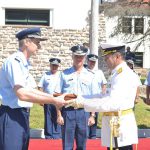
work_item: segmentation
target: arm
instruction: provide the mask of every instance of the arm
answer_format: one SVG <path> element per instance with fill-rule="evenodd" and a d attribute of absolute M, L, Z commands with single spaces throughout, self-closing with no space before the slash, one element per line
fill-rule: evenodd
<path fill-rule="evenodd" d="M 90 115 L 89 119 L 88 120 L 88 126 L 93 126 L 91 125 L 95 124 L 95 119 L 96 115 L 95 112 L 91 112 Z"/>
<path fill-rule="evenodd" d="M 135 104 L 137 104 L 139 101 L 140 89 L 138 86 L 137 89 L 135 100 Z"/>
<path fill-rule="evenodd" d="M 64 125 L 64 120 L 62 116 L 61 111 L 57 108 L 56 107 L 57 115 L 57 123 L 60 125 Z"/>
<path fill-rule="evenodd" d="M 38 90 L 42 91 L 43 93 L 43 88 L 39 87 L 38 86 Z M 39 105 L 44 106 L 44 104 L 42 103 Z"/>
<path fill-rule="evenodd" d="M 20 100 L 30 102 L 36 103 L 53 104 L 59 107 L 62 107 L 65 103 L 65 101 L 61 99 L 63 99 L 63 96 L 60 100 L 59 96 L 58 98 L 55 98 L 51 95 L 40 91 L 35 89 L 29 88 L 31 89 L 25 88 L 19 85 L 15 85 L 14 90 L 14 91 Z"/>

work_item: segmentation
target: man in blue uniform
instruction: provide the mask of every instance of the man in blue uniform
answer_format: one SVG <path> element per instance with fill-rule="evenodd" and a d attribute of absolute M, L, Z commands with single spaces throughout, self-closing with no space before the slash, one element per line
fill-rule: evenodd
<path fill-rule="evenodd" d="M 61 112 L 58 113 L 58 121 L 62 126 L 62 132 L 63 150 L 73 150 L 74 140 L 75 138 L 76 140 L 77 150 L 85 150 L 86 148 L 86 143 L 88 136 L 88 125 L 93 125 L 95 122 L 94 113 L 87 113 L 82 109 L 74 109 L 73 107 L 69 107 L 67 108 L 63 107 L 61 111 Z M 71 68 L 64 70 L 61 74 L 60 84 L 57 86 L 56 91 L 58 93 L 67 93 L 79 95 L 77 94 L 83 94 L 90 95 L 91 93 L 92 86 L 91 85 L 93 77 L 93 72 L 87 69 L 83 66 L 86 56 L 88 49 L 82 46 L 78 45 L 77 46 L 73 46 L 71 49 L 72 53 L 73 65 Z"/>
<path fill-rule="evenodd" d="M 87 55 L 87 65 L 88 69 L 90 69 L 94 74 L 94 78 L 92 84 L 92 88 L 93 86 L 94 90 L 92 90 L 92 95 L 94 95 L 99 96 L 97 95 L 105 94 L 106 90 L 106 84 L 107 82 L 103 72 L 101 71 L 103 70 L 96 69 L 95 66 L 98 59 L 98 56 L 94 54 L 91 54 Z M 96 114 L 95 119 L 95 124 L 89 127 L 89 139 L 95 139 L 96 137 L 97 121 L 98 117 L 98 113 L 96 111 L 95 116 Z"/>
<path fill-rule="evenodd" d="M 44 104 L 44 121 L 44 130 L 45 138 L 48 139 L 57 139 L 61 138 L 61 126 L 57 124 L 57 116 L 56 107 L 52 104 Z M 40 90 L 50 94 L 53 94 L 56 87 L 56 85 L 59 81 L 60 77 L 60 72 L 58 70 L 61 60 L 57 58 L 52 58 L 49 60 L 50 64 L 50 71 L 46 72 L 45 72 L 40 81 L 38 85 L 38 87 Z"/>
<path fill-rule="evenodd" d="M 64 106 L 65 102 L 62 98 L 64 96 L 57 98 L 53 98 L 53 96 L 49 94 L 45 93 L 33 88 L 33 84 L 30 82 L 31 80 L 29 72 L 29 58 L 37 53 L 38 49 L 41 49 L 40 41 L 43 41 L 47 39 L 41 37 L 41 32 L 40 28 L 29 28 L 23 30 L 16 34 L 16 37 L 19 41 L 19 50 L 15 53 L 8 57 L 3 64 L 0 73 L 0 96 L 2 99 L 2 104 L 0 107 L 0 150 L 28 150 L 29 140 L 29 110 L 31 106 L 32 108 L 32 103 L 49 103 L 54 104 L 58 107 Z"/>
<path fill-rule="evenodd" d="M 132 53 L 130 49 L 132 49 L 128 46 L 126 50 L 127 50 L 125 55 L 125 59 L 128 60 L 130 59 L 131 60 L 135 61 L 135 55 L 133 51 Z"/>

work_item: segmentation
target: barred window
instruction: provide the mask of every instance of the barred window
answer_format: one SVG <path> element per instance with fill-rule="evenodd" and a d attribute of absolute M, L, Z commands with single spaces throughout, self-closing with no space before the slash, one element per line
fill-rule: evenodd
<path fill-rule="evenodd" d="M 18 9 L 6 9 L 5 12 L 5 24 L 18 25 L 40 25 L 49 26 L 50 22 L 50 10 L 34 10 Z"/>
<path fill-rule="evenodd" d="M 138 33 L 143 34 L 144 32 L 144 18 L 143 17 L 137 18 L 127 17 L 123 17 L 122 20 L 122 31 L 123 33 L 127 33 L 132 34 L 130 33 L 140 34 Z"/>
<path fill-rule="evenodd" d="M 134 29 L 136 34 L 140 33 L 143 34 L 144 32 L 144 18 L 135 18 L 135 20 Z"/>
<path fill-rule="evenodd" d="M 122 32 L 125 33 L 131 33 L 132 31 L 132 18 L 125 18 L 125 16 L 122 20 Z"/>

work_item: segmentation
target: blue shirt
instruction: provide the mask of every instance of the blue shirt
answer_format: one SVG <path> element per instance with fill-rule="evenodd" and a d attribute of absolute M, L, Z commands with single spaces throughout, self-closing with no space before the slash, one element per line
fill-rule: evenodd
<path fill-rule="evenodd" d="M 107 84 L 107 82 L 103 72 L 100 70 L 92 70 L 94 74 L 94 76 L 92 84 L 92 88 L 94 88 L 92 91 L 92 95 L 100 95 L 102 91 L 102 85 Z"/>
<path fill-rule="evenodd" d="M 32 105 L 32 103 L 21 101 L 19 99 L 16 95 L 14 91 L 14 89 L 15 85 L 19 85 L 23 87 L 32 87 L 31 82 L 30 84 L 29 69 L 29 64 L 24 55 L 22 52 L 18 51 L 7 58 L 5 62 L 4 62 L 0 71 L 0 96 L 2 99 L 2 104 L 8 106 L 12 108 L 27 107 L 31 107 Z"/>
<path fill-rule="evenodd" d="M 61 73 L 60 82 L 57 86 L 56 90 L 55 91 L 59 93 L 67 93 L 79 95 L 91 95 L 92 91 L 92 86 L 93 74 L 94 76 L 93 72 L 90 71 L 85 68 L 82 69 L 80 73 L 77 73 L 74 67 L 72 67 L 70 68 L 65 70 Z"/>
<path fill-rule="evenodd" d="M 150 73 L 149 71 L 147 78 L 144 83 L 145 85 L 150 86 Z"/>
<path fill-rule="evenodd" d="M 45 72 L 40 80 L 40 83 L 39 81 L 38 87 L 42 88 L 44 92 L 52 94 L 54 93 L 56 86 L 59 81 L 60 77 L 60 72 L 55 72 L 57 73 L 53 74 L 49 71 L 50 72 Z"/>

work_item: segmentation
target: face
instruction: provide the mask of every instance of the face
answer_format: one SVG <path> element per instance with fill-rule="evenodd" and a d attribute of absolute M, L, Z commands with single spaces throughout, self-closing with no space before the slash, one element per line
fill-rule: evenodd
<path fill-rule="evenodd" d="M 26 42 L 26 49 L 29 51 L 27 51 L 30 56 L 32 55 L 36 55 L 37 51 L 37 50 L 41 48 L 40 41 L 40 40 L 33 38 L 29 39 L 27 39 Z"/>
<path fill-rule="evenodd" d="M 112 70 L 117 66 L 117 56 L 114 54 L 109 54 L 105 56 L 104 57 L 105 61 L 109 69 Z"/>
<path fill-rule="evenodd" d="M 73 65 L 77 68 L 82 67 L 84 63 L 85 57 L 86 55 L 81 56 L 83 55 L 79 56 L 81 55 L 74 55 L 72 56 L 73 60 Z"/>
<path fill-rule="evenodd" d="M 88 60 L 87 64 L 88 62 L 88 68 L 92 70 L 93 69 L 94 69 L 96 62 L 97 61 L 94 61 Z"/>
<path fill-rule="evenodd" d="M 50 64 L 50 69 L 53 74 L 57 72 L 58 70 L 59 65 L 58 67 L 58 65 Z"/>

